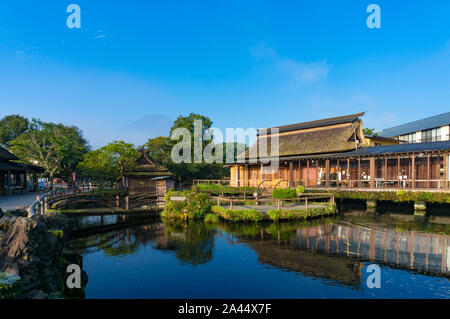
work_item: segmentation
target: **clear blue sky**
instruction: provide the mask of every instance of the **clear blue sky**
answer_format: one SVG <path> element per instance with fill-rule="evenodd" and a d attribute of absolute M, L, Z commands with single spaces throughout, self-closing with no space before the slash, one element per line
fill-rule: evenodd
<path fill-rule="evenodd" d="M 4 1 L 0 2 L 0 116 L 12 113 L 80 126 L 94 148 L 121 137 L 137 144 L 143 143 L 153 117 L 173 120 L 180 114 L 195 112 L 209 116 L 217 127 L 224 129 L 228 127 L 256 128 L 287 124 L 362 111 L 366 111 L 365 126 L 381 129 L 413 120 L 450 111 L 450 1 L 305 1 L 216 0 L 200 1 L 98 1 L 94 0 L 48 1 Z M 66 27 L 66 6 L 72 3 L 80 4 L 82 24 L 80 31 Z M 366 6 L 375 2 L 381 6 L 381 29 L 368 29 L 366 25 Z M 151 134 L 165 133 L 165 123 L 154 126 Z M 135 120 L 137 129 L 131 134 L 127 129 Z"/>

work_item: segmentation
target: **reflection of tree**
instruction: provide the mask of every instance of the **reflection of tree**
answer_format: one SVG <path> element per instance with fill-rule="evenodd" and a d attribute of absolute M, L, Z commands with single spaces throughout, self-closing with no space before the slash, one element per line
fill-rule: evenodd
<path fill-rule="evenodd" d="M 181 262 L 196 265 L 205 263 L 211 261 L 213 256 L 214 242 L 214 233 L 215 228 L 200 222 L 190 222 L 188 225 L 179 223 L 167 224 L 165 234 L 168 241 L 172 244 L 175 249 L 176 256 Z"/>

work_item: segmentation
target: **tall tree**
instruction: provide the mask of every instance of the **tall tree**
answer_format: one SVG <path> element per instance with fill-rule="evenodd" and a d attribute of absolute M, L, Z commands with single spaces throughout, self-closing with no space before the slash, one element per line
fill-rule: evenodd
<path fill-rule="evenodd" d="M 4 117 L 4 118 L 0 120 L 0 143 L 6 145 L 8 148 L 10 145 L 10 141 L 15 139 L 22 134 L 26 132 L 29 128 L 29 120 L 19 115 L 9 115 Z"/>
<path fill-rule="evenodd" d="M 174 142 L 170 140 L 170 138 L 162 136 L 158 137 L 149 139 L 145 145 L 146 150 L 147 150 L 150 157 L 162 165 L 166 165 L 170 160 L 171 148 Z"/>
<path fill-rule="evenodd" d="M 120 181 L 123 177 L 124 171 L 134 166 L 140 154 L 135 148 L 133 144 L 127 143 L 123 141 L 115 141 L 104 146 L 85 155 L 83 161 L 77 166 L 81 171 L 83 176 L 88 177 L 102 181 Z"/>
<path fill-rule="evenodd" d="M 83 138 L 82 133 L 77 127 L 60 124 L 50 123 L 45 123 L 37 119 L 33 119 L 27 132 L 22 134 L 10 142 L 11 145 L 10 150 L 23 161 L 44 167 L 46 174 L 52 184 L 53 177 L 60 177 L 70 183 L 72 173 L 76 168 L 77 164 L 88 150 L 87 141 Z"/>

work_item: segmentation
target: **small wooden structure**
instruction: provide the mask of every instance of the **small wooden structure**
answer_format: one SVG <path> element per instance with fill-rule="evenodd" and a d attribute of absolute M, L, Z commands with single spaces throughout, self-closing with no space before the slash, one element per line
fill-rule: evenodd
<path fill-rule="evenodd" d="M 0 196 L 8 196 L 14 193 L 22 193 L 28 191 L 37 191 L 37 173 L 45 172 L 43 168 L 37 166 L 14 162 L 19 159 L 0 145 Z"/>
<path fill-rule="evenodd" d="M 143 148 L 138 150 L 141 154 L 137 161 L 137 165 L 132 169 L 125 171 L 124 175 L 125 179 L 125 184 L 130 195 L 131 194 L 154 194 L 158 196 L 164 196 L 170 188 L 174 188 L 175 184 L 171 173 L 168 169 L 154 161 L 149 155 L 147 151 Z"/>

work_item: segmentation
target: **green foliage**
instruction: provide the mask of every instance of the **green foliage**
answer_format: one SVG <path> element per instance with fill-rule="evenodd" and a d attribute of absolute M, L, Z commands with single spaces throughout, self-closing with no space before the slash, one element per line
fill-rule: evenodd
<path fill-rule="evenodd" d="M 204 222 L 207 223 L 218 223 L 219 219 L 217 215 L 210 213 L 206 215 L 205 214 Z"/>
<path fill-rule="evenodd" d="M 299 195 L 305 192 L 306 188 L 305 186 L 301 185 L 299 185 L 296 189 L 296 194 Z"/>
<path fill-rule="evenodd" d="M 306 209 L 292 209 L 270 210 L 266 213 L 273 221 L 286 220 L 292 220 L 290 221 L 299 220 L 305 220 L 309 218 L 322 217 L 332 215 L 336 213 L 336 209 L 333 205 L 328 207 L 322 207 Z"/>
<path fill-rule="evenodd" d="M 219 195 L 223 194 L 228 195 L 239 195 L 245 192 L 248 194 L 252 194 L 257 191 L 256 187 L 235 187 L 227 186 L 216 184 L 210 184 L 202 183 L 204 184 L 200 184 L 193 186 L 193 190 L 197 192 L 206 192 L 215 195 Z"/>
<path fill-rule="evenodd" d="M 119 195 L 119 197 L 124 197 L 127 195 L 127 191 L 119 189 L 113 189 L 115 188 L 109 189 L 102 188 L 98 188 L 91 191 L 92 194 L 101 195 L 107 195 L 113 197 L 117 197 L 115 196 Z"/>
<path fill-rule="evenodd" d="M 364 135 L 373 136 L 378 136 L 379 133 L 375 131 L 375 128 L 364 128 L 363 131 Z"/>
<path fill-rule="evenodd" d="M 92 178 L 98 181 L 116 181 L 122 178 L 125 169 L 131 169 L 136 165 L 136 161 L 140 155 L 138 151 L 135 149 L 134 145 L 123 141 L 115 141 L 95 150 L 90 152 L 85 155 L 83 161 L 78 166 L 83 176 Z"/>
<path fill-rule="evenodd" d="M 49 232 L 55 236 L 55 237 L 60 239 L 63 238 L 64 233 L 63 230 L 48 230 Z"/>
<path fill-rule="evenodd" d="M 225 208 L 221 206 L 212 206 L 212 212 L 225 220 L 234 222 L 245 221 L 253 221 L 257 222 L 265 220 L 271 220 L 276 222 L 280 220 L 289 220 L 293 221 L 304 220 L 311 218 L 329 216 L 337 213 L 335 206 L 324 207 L 305 209 L 292 209 L 270 210 L 265 214 L 253 209 L 242 209 L 238 210 Z"/>
<path fill-rule="evenodd" d="M 3 299 L 16 299 L 21 297 L 22 287 L 23 283 L 18 275 L 11 275 L 4 273 L 0 272 L 0 300 Z"/>
<path fill-rule="evenodd" d="M 8 115 L 3 118 L 0 122 L 0 144 L 5 144 L 8 148 L 10 145 L 10 141 L 15 139 L 22 134 L 26 132 L 29 128 L 29 120 L 19 115 Z"/>
<path fill-rule="evenodd" d="M 162 217 L 172 219 L 182 219 L 184 214 L 186 213 L 190 219 L 199 219 L 204 218 L 207 214 L 211 212 L 211 200 L 208 194 L 204 193 L 199 193 L 191 192 L 187 191 L 181 192 L 170 190 L 165 197 L 166 201 L 165 208 L 161 215 Z M 169 199 L 172 197 L 184 197 L 187 199 L 184 201 L 174 201 Z"/>
<path fill-rule="evenodd" d="M 145 145 L 145 147 L 148 152 L 149 156 L 160 164 L 166 166 L 170 160 L 171 154 L 171 150 L 173 143 L 169 137 L 160 136 L 158 137 L 149 139 Z"/>
<path fill-rule="evenodd" d="M 408 191 L 400 190 L 396 192 L 378 192 L 356 191 L 333 191 L 336 198 L 343 198 L 365 200 L 379 200 L 383 201 L 404 202 L 408 202 L 423 201 L 431 203 L 450 203 L 450 193 L 438 192 L 414 192 Z"/>
<path fill-rule="evenodd" d="M 295 189 L 287 188 L 276 188 L 278 189 L 274 189 L 272 195 L 273 199 L 285 199 L 296 198 L 296 191 Z"/>
<path fill-rule="evenodd" d="M 258 222 L 266 219 L 264 214 L 254 209 L 243 209 L 239 210 L 229 209 L 219 206 L 213 206 L 212 209 L 213 213 L 217 214 L 219 217 L 228 221 L 236 222 L 241 221 L 251 221 Z"/>
<path fill-rule="evenodd" d="M 62 124 L 49 123 L 45 123 L 37 119 L 33 119 L 28 130 L 10 142 L 10 149 L 14 154 L 25 162 L 32 162 L 44 168 L 47 176 L 51 178 L 58 176 L 69 182 L 71 181 L 71 175 L 88 150 L 87 142 L 82 135 L 82 133 L 76 126 L 66 126 Z"/>

